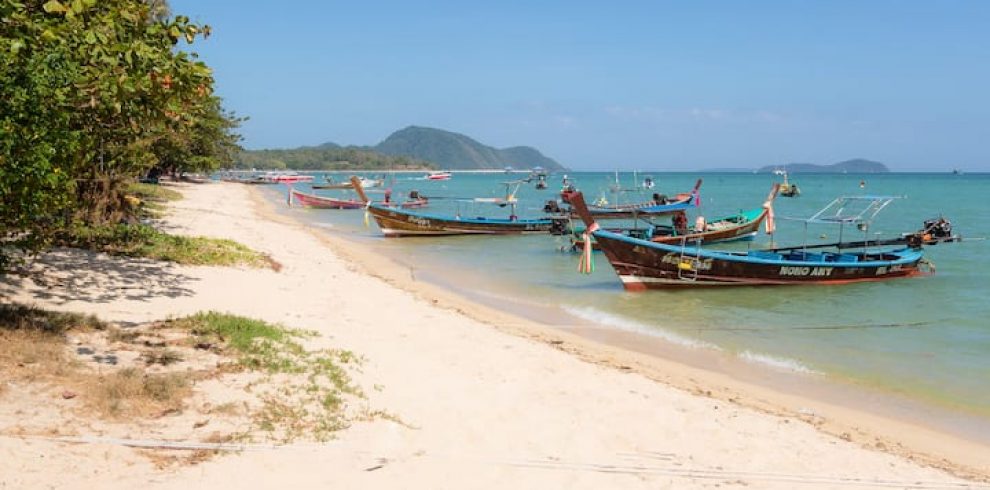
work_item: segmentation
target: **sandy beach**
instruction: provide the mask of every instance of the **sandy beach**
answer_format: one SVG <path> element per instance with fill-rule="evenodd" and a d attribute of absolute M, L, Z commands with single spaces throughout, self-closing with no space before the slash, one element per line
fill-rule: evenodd
<path fill-rule="evenodd" d="M 369 408 L 393 414 L 395 418 L 356 422 L 328 443 L 300 442 L 282 446 L 258 445 L 196 465 L 159 469 L 125 441 L 150 437 L 173 441 L 194 439 L 196 434 L 164 426 L 118 433 L 108 441 L 107 434 L 78 427 L 70 441 L 60 440 L 44 427 L 57 424 L 42 407 L 23 407 L 0 389 L 0 488 L 291 488 L 704 488 L 728 486 L 772 488 L 984 488 L 990 480 L 990 448 L 924 427 L 748 383 L 727 374 L 607 345 L 480 305 L 411 278 L 408 271 L 347 241 L 315 232 L 280 215 L 248 185 L 227 184 L 175 185 L 186 197 L 172 204 L 162 226 L 172 233 L 229 238 L 268 254 L 282 266 L 281 270 L 191 267 L 60 249 L 38 259 L 49 271 L 47 283 L 11 276 L 0 281 L 0 294 L 6 300 L 66 311 L 92 313 L 107 321 L 136 324 L 214 309 L 319 332 L 316 343 L 352 351 L 365 360 L 355 378 L 366 394 Z"/>

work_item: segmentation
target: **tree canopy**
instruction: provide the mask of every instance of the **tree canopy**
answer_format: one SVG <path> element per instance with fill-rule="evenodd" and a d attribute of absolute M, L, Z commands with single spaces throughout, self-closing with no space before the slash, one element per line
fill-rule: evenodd
<path fill-rule="evenodd" d="M 0 189 L 3 205 L 0 211 L 0 263 L 9 255 L 3 252 L 13 244 L 30 251 L 42 247 L 50 235 L 75 219 L 98 223 L 123 219 L 128 214 L 127 200 L 123 199 L 122 184 L 158 166 L 174 170 L 211 170 L 231 162 L 240 138 L 234 131 L 242 120 L 223 110 L 221 100 L 213 94 L 214 79 L 210 68 L 180 46 L 210 35 L 210 27 L 191 22 L 187 16 L 169 14 L 167 2 L 128 0 L 0 0 L 0 101 Z"/>
<path fill-rule="evenodd" d="M 391 156 L 363 148 L 347 147 L 302 147 L 304 148 L 243 151 L 236 156 L 236 167 L 244 169 L 284 169 L 307 170 L 347 170 L 351 169 L 374 170 L 399 170 L 436 168 L 432 163 L 407 156 Z"/>

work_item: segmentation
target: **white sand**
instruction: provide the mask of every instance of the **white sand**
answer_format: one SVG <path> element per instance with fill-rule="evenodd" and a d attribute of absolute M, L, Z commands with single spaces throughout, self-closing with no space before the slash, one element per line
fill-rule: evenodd
<path fill-rule="evenodd" d="M 320 331 L 328 345 L 352 350 L 367 359 L 358 378 L 372 407 L 395 415 L 408 426 L 385 420 L 357 423 L 329 444 L 304 444 L 232 454 L 198 466 L 158 472 L 132 449 L 106 444 L 70 444 L 0 435 L 0 488 L 399 488 L 590 488 L 696 488 L 735 485 L 759 488 L 955 488 L 978 485 L 896 455 L 862 447 L 874 443 L 872 428 L 884 422 L 861 417 L 862 430 L 851 434 L 852 443 L 821 431 L 838 428 L 818 420 L 821 430 L 796 418 L 765 413 L 785 404 L 765 393 L 749 397 L 754 409 L 723 401 L 732 384 L 685 368 L 599 346 L 492 314 L 494 326 L 475 320 L 483 310 L 407 280 L 375 278 L 342 254 L 361 256 L 361 252 L 326 243 L 299 225 L 263 218 L 249 187 L 233 184 L 182 186 L 186 199 L 175 204 L 167 223 L 176 232 L 230 238 L 268 253 L 285 266 L 282 271 L 179 266 L 77 253 L 52 254 L 46 259 L 64 270 L 62 282 L 45 287 L 11 277 L 0 283 L 0 292 L 16 301 L 72 311 L 91 312 L 113 321 L 141 322 L 213 309 Z M 917 438 L 904 433 L 905 447 L 895 447 L 898 439 L 884 439 L 887 449 L 930 462 L 946 456 L 942 466 L 990 475 L 990 452 L 919 430 Z M 677 386 L 711 386 L 715 398 L 696 395 L 649 378 L 662 378 Z M 19 415 L 0 412 L 0 434 Z M 960 449 L 972 458 L 950 456 L 948 448 Z M 423 290 L 414 295 L 390 283 Z M 546 344 L 565 342 L 563 350 Z"/>

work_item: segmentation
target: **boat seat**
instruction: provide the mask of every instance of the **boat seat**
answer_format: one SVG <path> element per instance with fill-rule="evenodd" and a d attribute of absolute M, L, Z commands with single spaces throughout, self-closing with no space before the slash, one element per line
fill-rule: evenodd
<path fill-rule="evenodd" d="M 780 260 L 784 257 L 778 253 L 756 250 L 752 250 L 754 251 L 749 251 L 747 255 L 751 257 L 762 259 L 771 260 Z"/>
<path fill-rule="evenodd" d="M 843 262 L 847 263 L 854 262 L 858 262 L 859 258 L 858 256 L 850 254 L 836 254 L 835 261 L 838 262 Z"/>

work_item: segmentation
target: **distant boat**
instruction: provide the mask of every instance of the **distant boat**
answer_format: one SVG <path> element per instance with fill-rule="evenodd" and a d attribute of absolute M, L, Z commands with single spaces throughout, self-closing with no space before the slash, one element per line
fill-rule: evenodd
<path fill-rule="evenodd" d="M 778 169 L 773 172 L 774 174 L 783 176 L 783 181 L 780 185 L 779 190 L 779 195 L 786 197 L 795 197 L 800 195 L 800 190 L 796 184 L 789 183 L 788 178 L 788 174 L 786 170 Z"/>
<path fill-rule="evenodd" d="M 328 178 L 326 184 L 315 184 L 311 186 L 314 189 L 352 189 L 353 185 L 349 181 L 343 182 L 335 182 Z M 366 188 L 372 188 L 384 186 L 384 179 L 371 179 L 363 177 L 359 177 L 363 187 Z"/>
<path fill-rule="evenodd" d="M 957 169 L 953 169 L 952 172 L 952 174 L 957 175 L 962 175 L 963 173 L 961 170 Z"/>
<path fill-rule="evenodd" d="M 427 180 L 432 180 L 437 181 L 444 180 L 448 180 L 452 178 L 452 173 L 445 171 L 436 171 L 434 172 L 430 172 L 423 177 Z"/>
<path fill-rule="evenodd" d="M 269 171 L 244 181 L 245 183 L 252 184 L 289 184 L 301 182 L 311 182 L 314 180 L 314 176 L 310 175 L 304 175 L 293 172 L 281 172 Z"/>

